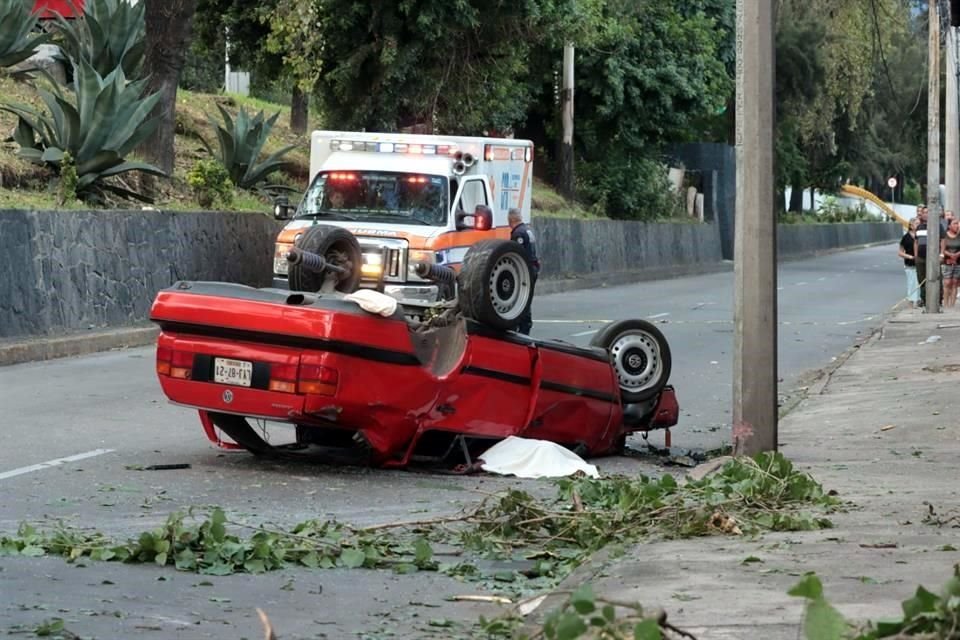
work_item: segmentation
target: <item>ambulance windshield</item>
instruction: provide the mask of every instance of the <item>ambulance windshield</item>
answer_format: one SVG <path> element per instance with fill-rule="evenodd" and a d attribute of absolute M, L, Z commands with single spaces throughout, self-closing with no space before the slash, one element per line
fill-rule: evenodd
<path fill-rule="evenodd" d="M 320 173 L 306 192 L 297 218 L 324 218 L 373 222 L 396 222 L 415 225 L 446 226 L 449 208 L 449 199 L 446 177 L 408 173 L 369 171 L 331 171 Z"/>

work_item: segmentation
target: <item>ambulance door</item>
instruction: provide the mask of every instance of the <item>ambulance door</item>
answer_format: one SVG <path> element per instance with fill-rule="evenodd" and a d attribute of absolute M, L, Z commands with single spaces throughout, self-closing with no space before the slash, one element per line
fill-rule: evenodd
<path fill-rule="evenodd" d="M 493 209 L 490 187 L 486 176 L 469 176 L 460 178 L 460 182 L 454 203 L 454 215 L 450 218 L 455 221 L 457 212 L 463 212 L 467 214 L 473 214 L 477 205 L 484 205 Z M 493 227 L 499 226 L 501 222 L 497 219 L 495 213 Z"/>

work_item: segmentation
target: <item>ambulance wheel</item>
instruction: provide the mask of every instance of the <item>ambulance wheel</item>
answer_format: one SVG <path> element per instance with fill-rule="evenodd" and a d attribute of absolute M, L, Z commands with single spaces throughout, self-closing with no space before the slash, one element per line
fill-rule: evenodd
<path fill-rule="evenodd" d="M 305 251 L 323 256 L 328 263 L 347 269 L 344 273 L 339 274 L 335 289 L 343 293 L 352 293 L 358 289 L 361 277 L 362 255 L 359 243 L 354 235 L 349 230 L 329 225 L 315 225 L 308 228 L 295 242 L 296 247 Z M 323 286 L 326 274 L 316 273 L 303 268 L 299 263 L 289 267 L 289 287 L 291 291 L 319 292 Z"/>
<path fill-rule="evenodd" d="M 607 350 L 618 379 L 623 404 L 637 403 L 653 398 L 666 386 L 670 376 L 672 363 L 670 348 L 665 337 L 651 322 L 635 319 L 617 322 L 607 326 L 591 340 L 591 345 Z"/>
<path fill-rule="evenodd" d="M 504 330 L 514 329 L 532 304 L 533 281 L 527 260 L 520 245 L 511 241 L 495 239 L 478 242 L 467 252 L 460 275 L 458 295 L 461 309 L 465 316 L 495 329 Z"/>

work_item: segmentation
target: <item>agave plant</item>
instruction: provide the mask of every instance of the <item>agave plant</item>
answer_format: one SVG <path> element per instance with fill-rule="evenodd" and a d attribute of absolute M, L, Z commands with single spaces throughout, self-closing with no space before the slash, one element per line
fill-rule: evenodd
<path fill-rule="evenodd" d="M 118 67 L 104 78 L 84 59 L 74 65 L 76 94 L 65 92 L 52 78 L 48 83 L 49 90 L 38 86 L 37 90 L 46 107 L 46 111 L 25 104 L 0 103 L 0 108 L 18 116 L 18 124 L 13 137 L 20 146 L 18 154 L 29 161 L 50 166 L 59 173 L 67 152 L 77 173 L 76 192 L 82 196 L 107 190 L 122 196 L 145 200 L 144 196 L 114 184 L 105 183 L 102 179 L 131 171 L 139 171 L 156 175 L 164 175 L 160 169 L 145 163 L 128 161 L 124 158 L 154 132 L 159 123 L 159 118 L 148 118 L 159 99 L 159 94 L 141 97 L 147 80 L 128 83 L 122 69 Z"/>
<path fill-rule="evenodd" d="M 60 16 L 55 17 L 61 36 L 59 43 L 63 51 L 74 64 L 84 59 L 104 77 L 120 65 L 126 77 L 136 77 L 141 69 L 145 53 L 145 2 L 132 3 L 128 0 L 85 0 L 82 18 L 69 21 Z"/>
<path fill-rule="evenodd" d="M 38 23 L 39 17 L 31 14 L 30 8 L 33 3 L 29 3 L 24 0 L 0 0 L 0 68 L 13 66 L 32 56 L 39 45 L 47 42 L 48 38 L 47 34 L 37 34 L 33 33 Z"/>
<path fill-rule="evenodd" d="M 218 153 L 204 139 L 203 143 L 209 152 L 220 161 L 227 170 L 233 183 L 240 188 L 249 189 L 258 189 L 271 173 L 288 164 L 280 159 L 296 146 L 287 146 L 267 156 L 262 162 L 258 162 L 263 147 L 280 113 L 276 113 L 265 121 L 263 110 L 252 116 L 241 106 L 235 121 L 228 111 L 218 104 L 217 107 L 223 118 L 222 123 L 207 115 L 216 132 L 219 144 Z M 268 190 L 277 187 L 264 187 Z"/>

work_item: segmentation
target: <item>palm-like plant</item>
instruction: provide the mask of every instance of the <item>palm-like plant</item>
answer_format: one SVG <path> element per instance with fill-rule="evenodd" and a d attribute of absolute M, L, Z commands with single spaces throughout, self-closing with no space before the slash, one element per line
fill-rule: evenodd
<path fill-rule="evenodd" d="M 243 189 L 258 189 L 271 173 L 288 164 L 282 157 L 296 146 L 287 146 L 269 155 L 263 161 L 258 162 L 264 145 L 280 113 L 278 112 L 265 121 L 262 110 L 252 117 L 242 106 L 235 120 L 219 103 L 217 107 L 223 119 L 222 123 L 207 115 L 216 133 L 219 145 L 216 151 L 204 139 L 203 144 L 211 154 L 219 160 L 227 170 L 234 184 Z"/>
<path fill-rule="evenodd" d="M 0 108 L 19 116 L 14 138 L 20 146 L 19 155 L 32 162 L 49 165 L 59 172 L 65 153 L 69 153 L 77 172 L 77 194 L 88 195 L 103 191 L 147 201 L 144 196 L 121 186 L 104 182 L 104 178 L 132 171 L 139 171 L 156 175 L 164 175 L 160 169 L 146 163 L 130 161 L 124 159 L 155 130 L 159 123 L 159 118 L 148 118 L 159 98 L 159 94 L 141 97 L 147 80 L 128 83 L 122 68 L 117 68 L 104 78 L 84 59 L 74 65 L 75 94 L 66 92 L 50 77 L 47 89 L 38 87 L 38 93 L 46 106 L 46 111 L 22 104 L 0 103 Z"/>
<path fill-rule="evenodd" d="M 37 15 L 32 15 L 30 9 L 33 3 L 28 3 L 24 0 L 0 0 L 0 68 L 13 66 L 32 56 L 39 45 L 48 41 L 48 36 L 44 34 L 33 34 L 39 19 Z"/>
<path fill-rule="evenodd" d="M 127 0 L 86 0 L 82 19 L 67 20 L 60 16 L 55 17 L 61 34 L 59 44 L 71 61 L 86 60 L 102 76 L 106 76 L 119 66 L 128 78 L 137 77 L 141 69 L 145 53 L 145 2 L 132 3 Z"/>

